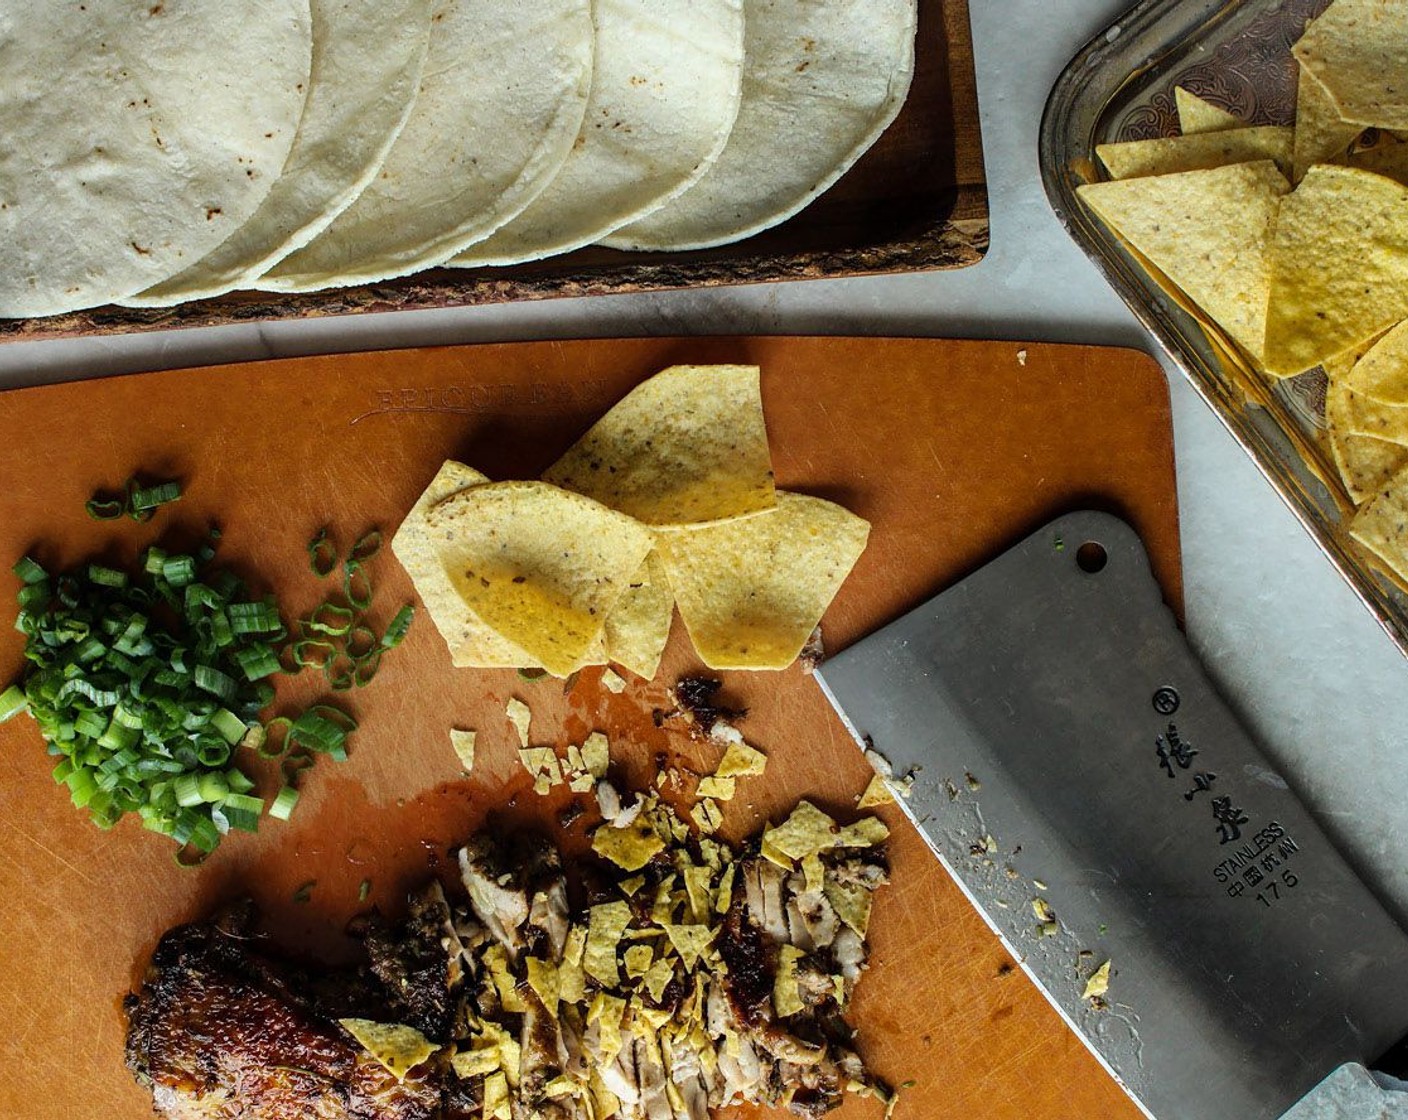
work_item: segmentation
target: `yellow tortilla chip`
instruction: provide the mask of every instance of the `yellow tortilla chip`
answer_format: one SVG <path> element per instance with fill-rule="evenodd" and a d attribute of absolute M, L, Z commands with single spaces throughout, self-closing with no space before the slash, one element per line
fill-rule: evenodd
<path fill-rule="evenodd" d="M 586 973 L 608 989 L 615 988 L 620 981 L 616 955 L 618 945 L 631 920 L 630 906 L 623 901 L 594 905 L 590 908 L 588 934 L 583 956 L 583 968 Z"/>
<path fill-rule="evenodd" d="M 836 822 L 810 802 L 803 800 L 797 805 L 789 816 L 781 825 L 765 830 L 762 842 L 793 861 L 799 861 L 835 846 L 836 838 Z"/>
<path fill-rule="evenodd" d="M 699 781 L 697 791 L 697 795 L 702 798 L 711 798 L 717 801 L 731 801 L 736 793 L 736 779 L 729 777 L 708 776 Z"/>
<path fill-rule="evenodd" d="M 1292 163 L 1293 129 L 1281 126 L 1257 126 L 1171 137 L 1097 145 L 1096 153 L 1113 179 L 1118 180 L 1219 168 L 1256 161 L 1271 160 L 1288 174 Z"/>
<path fill-rule="evenodd" d="M 1298 188 L 1283 200 L 1271 249 L 1271 284 L 1264 361 L 1269 372 L 1285 375 L 1300 372 L 1344 353 L 1408 315 L 1408 187 L 1359 169 L 1323 164 L 1312 167 Z"/>
<path fill-rule="evenodd" d="M 671 366 L 638 386 L 604 416 L 543 476 L 545 480 L 585 495 L 653 526 L 674 526 L 741 517 L 773 507 L 774 485 L 760 392 L 759 369 L 754 366 Z"/>
<path fill-rule="evenodd" d="M 647 945 L 637 945 L 629 948 L 623 953 L 623 960 L 624 970 L 628 978 L 642 978 L 650 968 L 653 956 L 653 949 Z"/>
<path fill-rule="evenodd" d="M 622 829 L 609 824 L 599 826 L 593 836 L 592 847 L 595 852 L 627 871 L 638 871 L 653 859 L 665 846 L 665 842 L 649 823 L 639 817 Z"/>
<path fill-rule="evenodd" d="M 338 1019 L 339 1024 L 357 1041 L 360 1046 L 399 1081 L 404 1080 L 410 1070 L 424 1062 L 440 1048 L 417 1030 L 403 1024 L 386 1024 L 359 1018 Z"/>
<path fill-rule="evenodd" d="M 1081 997 L 1088 1000 L 1103 997 L 1108 993 L 1112 961 L 1107 960 L 1097 968 L 1093 974 L 1088 978 Z"/>
<path fill-rule="evenodd" d="M 776 509 L 749 519 L 685 530 L 656 532 L 657 543 L 684 622 L 704 664 L 716 669 L 782 669 L 794 661 L 867 544 L 870 524 L 833 503 L 802 495 L 778 492 Z"/>
<path fill-rule="evenodd" d="M 1269 282 L 1269 251 L 1278 208 L 1289 185 L 1272 162 L 1262 162 L 1149 178 L 1088 184 L 1079 188 L 1079 195 L 1103 221 L 1160 270 L 1248 353 L 1258 359 L 1263 351 Z"/>
<path fill-rule="evenodd" d="M 872 892 L 863 885 L 844 883 L 828 876 L 824 888 L 824 893 L 840 920 L 863 938 L 866 934 L 872 908 Z"/>
<path fill-rule="evenodd" d="M 664 928 L 671 944 L 680 957 L 687 970 L 693 970 L 701 955 L 708 949 L 716 933 L 705 924 L 665 924 Z"/>
<path fill-rule="evenodd" d="M 1346 388 L 1359 397 L 1388 406 L 1399 407 L 1408 406 L 1408 321 L 1404 321 L 1389 331 L 1364 353 L 1344 377 Z M 1397 438 L 1386 434 L 1384 438 Z"/>
<path fill-rule="evenodd" d="M 1358 510 L 1349 525 L 1351 536 L 1377 556 L 1390 571 L 1396 574 L 1401 581 L 1408 583 L 1408 470 L 1395 476 L 1365 505 Z"/>
<path fill-rule="evenodd" d="M 882 820 L 874 817 L 864 817 L 851 824 L 840 829 L 835 839 L 835 846 L 840 848 L 877 846 L 889 838 L 889 830 Z"/>
<path fill-rule="evenodd" d="M 449 733 L 452 746 L 463 768 L 466 773 L 472 771 L 475 759 L 476 732 L 472 730 L 464 730 L 452 728 Z"/>
<path fill-rule="evenodd" d="M 1325 88 L 1313 74 L 1301 67 L 1298 81 L 1295 132 L 1293 150 L 1293 182 L 1299 183 L 1312 165 L 1319 163 L 1343 163 L 1351 146 L 1362 130 L 1360 126 L 1346 123 L 1340 119 L 1338 111 Z"/>
<path fill-rule="evenodd" d="M 863 809 L 890 804 L 894 804 L 894 797 L 884 778 L 879 774 L 874 774 L 858 802 L 857 807 Z"/>
<path fill-rule="evenodd" d="M 606 689 L 614 694 L 620 694 L 626 689 L 627 681 L 608 667 L 602 674 L 601 683 Z M 608 629 L 610 625 L 610 619 L 608 619 Z"/>
<path fill-rule="evenodd" d="M 669 636 L 674 608 L 674 597 L 658 555 L 652 550 L 605 621 L 605 652 L 608 659 L 623 666 L 647 680 L 654 677 Z"/>
<path fill-rule="evenodd" d="M 645 974 L 643 980 L 643 984 L 655 1002 L 659 1003 L 663 998 L 666 989 L 674 977 L 674 967 L 670 961 L 662 959 L 653 963 Z"/>
<path fill-rule="evenodd" d="M 767 761 L 766 755 L 745 742 L 734 742 L 729 744 L 715 772 L 715 777 L 722 778 L 753 776 L 760 776 L 765 772 Z"/>
<path fill-rule="evenodd" d="M 1345 162 L 1348 166 L 1355 167 L 1392 179 L 1399 183 L 1408 184 L 1408 143 L 1385 133 L 1381 133 L 1379 142 L 1372 147 L 1351 153 Z"/>
<path fill-rule="evenodd" d="M 1365 126 L 1408 130 L 1408 7 L 1397 0 L 1336 0 L 1307 29 L 1292 51 L 1303 67 L 1315 75 L 1325 87 L 1343 120 Z"/>
<path fill-rule="evenodd" d="M 450 1061 L 457 1078 L 466 1079 L 477 1076 L 485 1076 L 500 1069 L 500 1054 L 497 1047 L 488 1047 L 457 1052 Z"/>
<path fill-rule="evenodd" d="M 1182 135 L 1190 135 L 1239 128 L 1244 123 L 1233 114 L 1212 104 L 1179 85 L 1174 91 L 1176 106 Z"/>
<path fill-rule="evenodd" d="M 691 808 L 690 815 L 700 832 L 706 834 L 715 833 L 722 824 L 723 815 L 716 802 L 709 799 L 703 799 Z"/>
<path fill-rule="evenodd" d="M 728 863 L 721 876 L 714 904 L 715 913 L 725 914 L 731 906 L 737 869 L 737 863 Z"/>
<path fill-rule="evenodd" d="M 551 962 L 530 956 L 526 961 L 526 977 L 527 983 L 550 1014 L 556 1017 L 560 994 L 560 983 L 558 966 Z"/>
<path fill-rule="evenodd" d="M 497 633 L 475 614 L 454 590 L 426 523 L 426 515 L 431 508 L 449 496 L 490 481 L 487 477 L 460 462 L 446 461 L 407 515 L 392 541 L 392 550 L 412 580 L 437 630 L 445 641 L 456 666 L 536 668 L 531 656 Z"/>
<path fill-rule="evenodd" d="M 586 739 L 582 746 L 581 751 L 584 766 L 591 776 L 597 779 L 603 779 L 608 771 L 610 762 L 609 751 L 609 741 L 606 735 L 600 732 L 592 732 Z"/>
<path fill-rule="evenodd" d="M 511 697 L 506 703 L 506 714 L 509 721 L 514 728 L 520 747 L 527 747 L 531 745 L 531 711 L 527 705 L 517 697 Z"/>
<path fill-rule="evenodd" d="M 534 780 L 534 792 L 543 797 L 557 784 L 562 780 L 560 762 L 552 748 L 548 747 L 519 748 L 518 755 L 522 766 Z"/>
<path fill-rule="evenodd" d="M 566 676 L 579 667 L 601 634 L 605 620 L 652 547 L 650 534 L 639 523 L 580 495 L 540 482 L 490 483 L 456 493 L 432 507 L 425 516 L 453 586 L 473 613 L 555 675 Z"/>
<path fill-rule="evenodd" d="M 774 979 L 773 1000 L 774 1009 L 779 1019 L 800 1013 L 806 1008 L 800 994 L 797 972 L 797 964 L 804 955 L 802 950 L 792 945 L 780 946 L 778 966 Z"/>
<path fill-rule="evenodd" d="M 483 1100 L 481 1114 L 484 1120 L 512 1120 L 512 1110 L 507 1079 L 503 1073 L 494 1073 L 485 1078 L 483 1090 Z"/>

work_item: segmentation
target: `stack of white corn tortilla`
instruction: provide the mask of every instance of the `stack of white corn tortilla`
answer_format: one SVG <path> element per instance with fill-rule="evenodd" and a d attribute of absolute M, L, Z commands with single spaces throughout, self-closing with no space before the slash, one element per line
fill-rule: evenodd
<path fill-rule="evenodd" d="M 92 0 L 77 11 L 35 3 L 7 15 L 7 35 L 22 66 L 0 89 L 0 123 L 10 143 L 0 157 L 0 243 L 11 266 L 0 279 L 0 317 L 49 315 L 111 302 L 157 308 L 246 288 L 297 292 L 379 281 L 439 265 L 474 267 L 522 263 L 595 243 L 657 251 L 722 245 L 788 219 L 834 183 L 879 137 L 903 104 L 913 71 L 917 0 L 540 0 L 532 5 L 490 0 L 170 0 L 160 4 Z"/>

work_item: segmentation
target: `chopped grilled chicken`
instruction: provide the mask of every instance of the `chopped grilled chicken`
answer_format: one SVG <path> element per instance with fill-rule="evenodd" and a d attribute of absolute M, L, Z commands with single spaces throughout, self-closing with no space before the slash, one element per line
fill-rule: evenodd
<path fill-rule="evenodd" d="M 541 839 L 519 839 L 503 847 L 486 834 L 471 840 L 457 855 L 468 900 L 452 902 L 435 881 L 411 896 L 406 922 L 394 927 L 374 915 L 364 927 L 367 968 L 317 973 L 280 962 L 258 949 L 248 914 L 172 931 L 159 946 L 143 991 L 129 998 L 128 1062 L 164 1116 L 193 1120 L 586 1120 L 707 1120 L 710 1107 L 782 1104 L 810 1120 L 835 1106 L 846 1090 L 883 1092 L 854 1051 L 853 1032 L 841 1015 L 867 962 L 864 940 L 841 921 L 832 897 L 849 899 L 888 880 L 882 852 L 823 851 L 821 862 L 790 870 L 758 855 L 741 861 L 718 839 L 681 841 L 685 827 L 657 797 L 637 795 L 629 810 L 616 803 L 616 826 L 644 814 L 668 848 L 629 877 L 603 861 L 585 864 L 575 879 L 589 909 L 572 910 L 560 854 Z M 344 1017 L 415 1027 L 435 1051 L 402 1082 L 336 1023 Z"/>
<path fill-rule="evenodd" d="M 224 1120 L 234 1117 L 280 1120 L 311 1117 L 321 1120 L 426 1120 L 440 1116 L 441 1094 L 435 1070 L 419 1071 L 400 1083 L 334 1023 L 316 1016 L 293 999 L 291 989 L 277 983 L 282 967 L 250 950 L 248 936 L 211 923 L 176 928 L 163 938 L 152 959 L 141 994 L 128 997 L 127 1064 L 139 1081 L 151 1088 L 157 1114 L 175 1120 Z"/>
<path fill-rule="evenodd" d="M 498 879 L 505 874 L 495 866 L 497 851 L 489 837 L 476 838 L 459 850 L 458 859 L 462 878 L 472 906 L 479 920 L 507 950 L 511 959 L 516 960 L 524 945 L 521 928 L 528 916 L 528 901 L 521 887 L 502 885 Z"/>

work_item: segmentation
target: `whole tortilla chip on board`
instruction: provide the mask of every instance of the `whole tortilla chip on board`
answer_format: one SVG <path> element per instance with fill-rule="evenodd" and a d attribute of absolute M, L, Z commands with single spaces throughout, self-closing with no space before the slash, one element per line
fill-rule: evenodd
<path fill-rule="evenodd" d="M 1260 359 L 1264 341 L 1269 283 L 1268 251 L 1278 208 L 1289 184 L 1272 161 L 1264 161 L 1169 175 L 1086 184 L 1077 192 L 1099 217 L 1178 287 L 1255 359 Z"/>
<path fill-rule="evenodd" d="M 1292 163 L 1293 129 L 1281 126 L 1257 126 L 1152 139 L 1097 145 L 1096 153 L 1112 177 L 1118 180 L 1224 167 L 1230 165 L 1271 159 L 1284 171 L 1289 172 Z"/>
<path fill-rule="evenodd" d="M 1315 75 L 1325 87 L 1342 120 L 1359 125 L 1401 130 L 1408 129 L 1408 7 L 1398 0 L 1336 0 L 1307 29 L 1292 51 L 1303 67 Z"/>
<path fill-rule="evenodd" d="M 530 655 L 494 631 L 470 609 L 453 586 L 426 521 L 427 511 L 451 495 L 491 482 L 487 476 L 459 462 L 447 460 L 402 522 L 392 541 L 393 552 L 411 578 L 435 626 L 447 643 L 454 666 L 468 667 L 536 668 L 538 664 Z"/>
<path fill-rule="evenodd" d="M 653 678 L 668 640 L 673 616 L 675 600 L 663 565 L 656 552 L 652 552 L 631 580 L 627 589 L 606 619 L 605 628 L 605 657 L 647 679 Z"/>
<path fill-rule="evenodd" d="M 714 669 L 782 669 L 793 662 L 867 544 L 870 523 L 835 504 L 809 496 L 778 492 L 776 509 L 753 518 L 695 528 L 657 531 L 657 545 L 686 627 L 703 662 Z"/>
<path fill-rule="evenodd" d="M 1404 583 L 1408 583 L 1408 471 L 1402 471 L 1383 486 L 1372 500 L 1360 508 L 1350 523 L 1349 529 L 1352 537 L 1371 551 Z"/>
<path fill-rule="evenodd" d="M 1302 66 L 1298 79 L 1296 117 L 1293 151 L 1293 182 L 1299 183 L 1313 164 L 1326 162 L 1344 162 L 1352 144 L 1362 131 L 1362 126 L 1343 122 L 1328 92 L 1317 77 Z"/>
<path fill-rule="evenodd" d="M 675 526 L 742 517 L 770 509 L 775 505 L 773 474 L 760 393 L 760 372 L 757 366 L 721 365 L 669 367 L 635 388 L 592 427 L 543 476 L 546 481 L 587 496 L 652 526 Z"/>
<path fill-rule="evenodd" d="M 1348 351 L 1408 315 L 1408 187 L 1359 169 L 1323 164 L 1312 167 L 1298 188 L 1282 202 L 1270 256 L 1271 284 L 1264 359 L 1268 372 L 1290 376 Z"/>
<path fill-rule="evenodd" d="M 1236 116 L 1179 85 L 1174 91 L 1181 134 L 1190 135 L 1240 128 L 1244 123 Z"/>
<path fill-rule="evenodd" d="M 650 533 L 638 522 L 591 499 L 545 482 L 495 482 L 454 493 L 427 511 L 426 520 L 454 588 L 474 614 L 554 675 L 565 677 L 580 667 L 602 634 L 605 622 L 653 546 Z"/>

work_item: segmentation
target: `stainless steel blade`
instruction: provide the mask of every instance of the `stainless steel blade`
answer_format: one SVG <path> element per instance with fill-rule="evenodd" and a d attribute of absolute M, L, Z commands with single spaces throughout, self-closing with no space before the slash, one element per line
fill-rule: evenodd
<path fill-rule="evenodd" d="M 1163 600 L 1138 536 L 1117 517 L 1083 511 L 1063 517 L 941 595 L 827 662 L 817 675 L 858 742 L 871 743 L 899 775 L 914 771 L 913 795 L 902 803 L 946 867 L 1049 999 L 1144 1109 L 1161 1120 L 1274 1120 L 1344 1060 L 1370 1061 L 1408 1032 L 1408 938 L 1354 874 L 1212 688 Z M 1109 992 L 1101 1001 L 1083 998 L 1086 979 L 1106 960 L 1112 962 Z M 1055 913 L 1054 928 L 1033 909 L 1038 897 Z"/>

